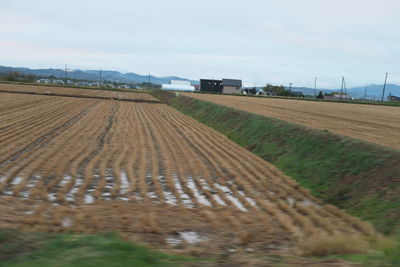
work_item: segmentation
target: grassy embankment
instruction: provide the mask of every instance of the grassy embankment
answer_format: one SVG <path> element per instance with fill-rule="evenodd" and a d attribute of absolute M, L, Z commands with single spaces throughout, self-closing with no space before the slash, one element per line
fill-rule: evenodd
<path fill-rule="evenodd" d="M 373 253 L 349 254 L 325 253 L 331 251 L 348 249 L 352 250 L 361 248 L 359 242 L 365 243 L 364 240 L 335 239 L 321 240 L 325 242 L 310 243 L 306 249 L 306 253 L 310 248 L 313 253 L 306 258 L 295 254 L 291 255 L 287 254 L 283 255 L 260 253 L 252 254 L 244 253 L 236 254 L 224 253 L 212 258 L 189 257 L 170 255 L 122 240 L 117 234 L 109 233 L 90 235 L 86 234 L 60 233 L 55 234 L 34 232 L 24 232 L 13 230 L 0 230 L 0 267 L 21 267 L 86 266 L 92 266 L 96 267 L 107 266 L 193 266 L 301 266 L 311 265 L 316 266 L 333 266 L 334 262 L 338 264 L 349 262 L 355 262 L 364 266 L 398 266 L 400 262 L 397 252 L 400 248 L 390 240 L 384 239 L 375 239 L 376 243 L 368 245 Z M 319 255 L 314 252 L 322 252 L 328 257 L 314 257 Z"/>
<path fill-rule="evenodd" d="M 185 257 L 168 255 L 157 251 L 151 250 L 143 246 L 124 241 L 116 234 L 109 233 L 107 234 L 85 235 L 81 234 L 56 234 L 10 231 L 0 230 L 0 266 L 15 267 L 33 267 L 38 266 L 42 267 L 51 266 L 141 266 L 178 266 L 190 262 L 199 262 L 199 260 Z"/>
<path fill-rule="evenodd" d="M 301 185 L 310 190 L 312 194 L 326 203 L 333 204 L 362 219 L 370 222 L 380 231 L 387 234 L 392 234 L 400 230 L 400 185 L 399 181 L 400 173 L 400 151 L 387 148 L 323 131 L 309 128 L 280 120 L 250 113 L 219 105 L 182 96 L 177 97 L 174 93 L 156 90 L 152 94 L 177 109 L 225 135 L 235 142 L 275 165 L 284 172 L 298 181 Z"/>

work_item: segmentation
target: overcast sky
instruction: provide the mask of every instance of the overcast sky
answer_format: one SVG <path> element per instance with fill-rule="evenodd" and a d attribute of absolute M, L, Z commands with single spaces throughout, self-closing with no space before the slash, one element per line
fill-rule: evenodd
<path fill-rule="evenodd" d="M 337 88 L 341 86 L 341 76 L 345 75 L 348 87 L 373 83 L 383 83 L 385 72 L 390 72 L 388 82 L 400 84 L 400 0 L 219 0 L 78 0 L 61 1 L 53 0 L 0 0 L 0 65 L 39 68 L 62 68 L 66 63 L 70 68 L 91 69 L 104 69 L 160 76 L 175 75 L 192 79 L 207 78 L 238 78 L 261 85 L 267 82 L 277 84 L 314 87 L 314 77 L 318 76 L 318 87 Z"/>

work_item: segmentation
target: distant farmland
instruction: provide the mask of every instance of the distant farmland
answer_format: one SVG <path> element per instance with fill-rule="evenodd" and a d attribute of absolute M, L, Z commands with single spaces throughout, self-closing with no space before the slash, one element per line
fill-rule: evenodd
<path fill-rule="evenodd" d="M 123 92 L 119 89 L 114 91 L 91 88 L 93 89 L 85 89 L 75 88 L 61 87 L 45 85 L 46 86 L 32 85 L 10 84 L 4 83 L 0 83 L 0 92 L 6 93 L 10 93 L 31 94 L 63 96 L 76 97 L 96 98 L 103 99 L 116 99 L 131 100 L 139 102 L 160 102 L 154 98 L 149 96 L 149 94 L 137 94 L 130 92 Z M 128 89 L 131 91 L 136 91 L 134 90 Z"/>
<path fill-rule="evenodd" d="M 238 109 L 292 122 L 346 136 L 359 139 L 392 148 L 400 149 L 400 107 L 381 106 L 375 105 L 352 104 L 310 101 L 278 99 L 263 97 L 253 97 L 222 95 L 200 94 L 184 94 L 187 96 L 231 107 Z"/>
<path fill-rule="evenodd" d="M 1 119 L 0 150 L 0 227 L 54 231 L 119 231 L 133 239 L 165 246 L 176 246 L 182 243 L 201 243 L 208 253 L 211 245 L 218 250 L 247 246 L 264 251 L 294 246 L 297 242 L 311 236 L 359 233 L 369 235 L 375 233 L 370 225 L 330 205 L 324 205 L 307 191 L 272 165 L 232 142 L 224 136 L 162 103 L 138 103 L 115 100 L 106 100 L 6 93 L 0 93 L 0 115 Z M 128 98 L 154 100 L 150 95 L 132 93 Z M 68 88 L 70 94 L 77 95 L 81 91 Z"/>

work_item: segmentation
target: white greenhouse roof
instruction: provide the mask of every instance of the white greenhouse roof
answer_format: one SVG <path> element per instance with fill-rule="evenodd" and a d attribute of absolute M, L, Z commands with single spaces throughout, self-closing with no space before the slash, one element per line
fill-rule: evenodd
<path fill-rule="evenodd" d="M 161 88 L 163 90 L 180 91 L 195 91 L 195 87 L 193 86 L 186 85 L 172 84 L 163 84 Z"/>

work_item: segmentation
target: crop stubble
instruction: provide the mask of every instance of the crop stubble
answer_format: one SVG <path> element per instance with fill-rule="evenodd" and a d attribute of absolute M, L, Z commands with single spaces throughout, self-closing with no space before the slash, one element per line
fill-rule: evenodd
<path fill-rule="evenodd" d="M 90 89 L 74 88 L 64 87 L 46 86 L 32 85 L 10 84 L 0 84 L 0 91 L 6 92 L 34 93 L 51 95 L 52 94 L 60 94 L 69 96 L 94 97 L 107 98 L 131 100 L 152 101 L 158 102 L 158 100 L 152 97 L 148 94 L 142 93 L 138 93 L 119 91 L 114 91 L 99 89 Z"/>
<path fill-rule="evenodd" d="M 0 93 L 0 214 L 0 227 L 56 231 L 118 231 L 133 239 L 156 244 L 175 245 L 167 241 L 172 239 L 183 245 L 182 233 L 193 232 L 201 236 L 194 240 L 208 247 L 226 248 L 242 246 L 250 246 L 255 249 L 274 249 L 290 246 L 296 241 L 311 235 L 345 233 L 373 234 L 373 229 L 368 225 L 332 206 L 322 204 L 294 181 L 266 162 L 207 127 L 161 103 L 138 103 L 90 99 L 79 99 L 51 96 L 20 95 Z M 132 94 L 135 96 L 150 99 L 149 95 Z"/>
<path fill-rule="evenodd" d="M 200 94 L 193 94 L 187 93 L 183 95 L 203 100 L 270 117 L 284 120 L 323 130 L 327 130 L 337 134 L 359 139 L 392 148 L 400 149 L 400 107 L 372 105 L 339 103 L 296 100 L 291 100 L 263 97 L 253 97 L 222 95 Z"/>

